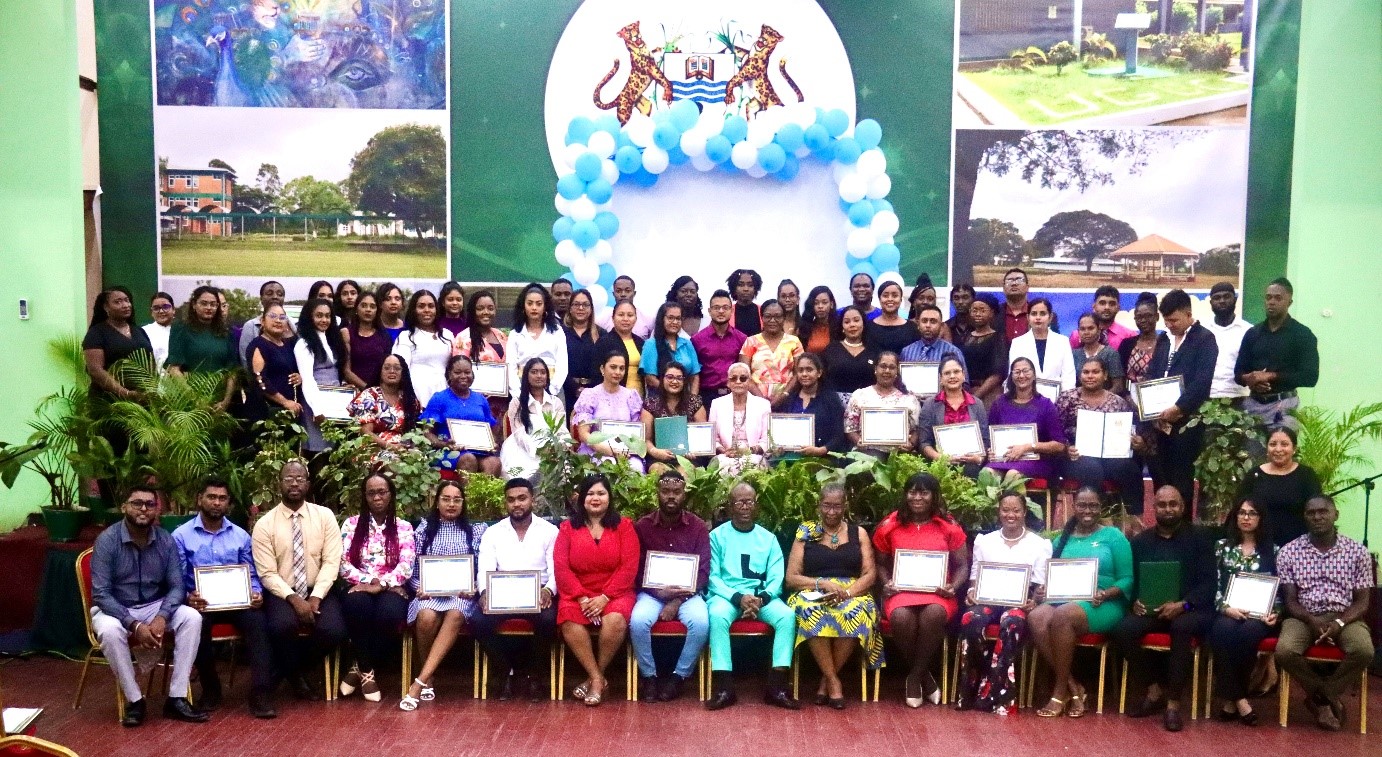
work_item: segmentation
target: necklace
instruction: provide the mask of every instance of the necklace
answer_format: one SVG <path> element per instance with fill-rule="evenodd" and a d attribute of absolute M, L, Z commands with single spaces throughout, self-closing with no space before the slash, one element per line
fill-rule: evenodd
<path fill-rule="evenodd" d="M 1026 536 L 1027 530 L 1024 525 L 1021 533 L 1017 537 L 1011 538 L 1003 534 L 1000 529 L 1000 537 L 1007 543 L 1011 544 L 1019 542 Z"/>
<path fill-rule="evenodd" d="M 832 546 L 838 545 L 839 541 L 839 536 L 844 530 L 846 524 L 842 523 L 840 527 L 833 532 L 829 533 L 830 538 L 830 542 Z"/>
<path fill-rule="evenodd" d="M 865 343 L 861 339 L 857 341 L 852 341 L 846 338 L 841 341 L 847 346 L 856 347 L 861 346 Z"/>

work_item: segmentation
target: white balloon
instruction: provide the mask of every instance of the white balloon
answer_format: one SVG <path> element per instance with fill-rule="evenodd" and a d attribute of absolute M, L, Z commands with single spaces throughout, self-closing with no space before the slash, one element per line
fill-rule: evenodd
<path fill-rule="evenodd" d="M 890 271 L 882 273 L 878 278 L 876 283 L 880 289 L 883 284 L 891 282 L 896 284 L 906 289 L 906 284 L 900 273 L 896 271 Z"/>
<path fill-rule="evenodd" d="M 839 195 L 844 201 L 852 203 L 863 199 L 868 189 L 868 182 L 861 176 L 854 174 L 846 177 L 839 182 Z"/>
<path fill-rule="evenodd" d="M 611 157 L 615 151 L 616 141 L 614 137 L 607 131 L 600 130 L 594 132 L 590 137 L 588 141 L 588 147 L 589 151 L 593 152 L 603 159 Z"/>
<path fill-rule="evenodd" d="M 880 149 L 875 148 L 864 152 L 860 156 L 857 162 L 857 169 L 860 174 L 870 178 L 883 174 L 886 170 L 886 158 Z"/>
<path fill-rule="evenodd" d="M 837 162 L 832 163 L 832 176 L 837 184 L 842 183 L 846 177 L 858 174 L 857 165 L 849 165 Z"/>
<path fill-rule="evenodd" d="M 599 264 L 595 262 L 588 257 L 585 257 L 577 261 L 571 267 L 572 272 L 577 282 L 582 285 L 588 287 L 596 283 L 600 274 Z"/>
<path fill-rule="evenodd" d="M 562 155 L 565 163 L 574 169 L 577 159 L 586 152 L 588 151 L 587 147 L 578 143 L 565 146 Z"/>
<path fill-rule="evenodd" d="M 746 169 L 746 173 L 754 179 L 762 178 L 767 175 L 767 171 L 756 163 Z"/>
<path fill-rule="evenodd" d="M 574 241 L 568 239 L 557 243 L 555 250 L 555 259 L 561 265 L 570 268 L 582 257 L 582 251 Z"/>
<path fill-rule="evenodd" d="M 891 179 L 886 173 L 872 178 L 868 182 L 866 196 L 870 199 L 882 199 L 886 197 L 890 191 L 891 187 Z"/>
<path fill-rule="evenodd" d="M 555 207 L 559 214 L 564 215 L 570 215 L 571 202 L 559 194 L 555 195 L 554 203 Z"/>
<path fill-rule="evenodd" d="M 885 236 L 879 235 L 877 238 L 877 245 L 891 244 L 895 244 L 895 239 L 893 235 L 889 235 Z"/>
<path fill-rule="evenodd" d="M 809 147 L 803 144 L 802 146 L 798 148 L 794 153 L 796 157 L 800 159 L 805 158 L 811 154 L 811 151 Z"/>
<path fill-rule="evenodd" d="M 576 221 L 592 221 L 598 211 L 595 205 L 587 196 L 583 196 L 570 202 L 569 215 Z"/>
<path fill-rule="evenodd" d="M 776 131 L 773 125 L 760 115 L 752 120 L 749 124 L 746 141 L 756 148 L 760 148 L 772 142 Z"/>
<path fill-rule="evenodd" d="M 597 214 L 603 212 L 611 210 L 612 204 L 612 199 L 611 201 L 596 205 L 595 206 L 595 210 Z"/>
<path fill-rule="evenodd" d="M 847 239 L 846 247 L 851 256 L 862 259 L 869 257 L 877 246 L 876 237 L 870 229 L 860 228 L 850 233 Z"/>
<path fill-rule="evenodd" d="M 801 102 L 788 106 L 788 120 L 800 126 L 804 129 L 814 124 L 816 119 L 815 107 L 807 103 Z"/>
<path fill-rule="evenodd" d="M 612 310 L 609 306 L 609 294 L 605 288 L 598 284 L 587 287 L 592 299 L 593 309 L 598 314 L 600 319 L 607 318 L 609 314 L 607 311 Z"/>
<path fill-rule="evenodd" d="M 640 113 L 635 113 L 624 127 L 624 131 L 636 146 L 645 148 L 653 144 L 653 136 L 656 126 L 651 118 Z"/>
<path fill-rule="evenodd" d="M 714 169 L 717 164 L 708 156 L 704 154 L 690 158 L 690 163 L 699 171 L 705 172 Z"/>
<path fill-rule="evenodd" d="M 731 156 L 731 161 L 734 166 L 742 170 L 746 170 L 757 164 L 757 147 L 748 141 L 742 141 L 733 146 Z"/>
<path fill-rule="evenodd" d="M 897 233 L 900 224 L 897 216 L 895 212 L 885 210 L 876 214 L 873 218 L 871 224 L 871 230 L 879 237 L 891 237 Z"/>
<path fill-rule="evenodd" d="M 667 152 L 655 146 L 647 147 L 643 152 L 642 159 L 644 169 L 653 174 L 661 174 L 668 168 L 669 162 L 669 156 Z"/>
<path fill-rule="evenodd" d="M 601 239 L 585 253 L 587 258 L 593 261 L 598 265 L 607 263 L 612 260 L 613 252 L 612 246 L 609 241 Z"/>
<path fill-rule="evenodd" d="M 601 177 L 612 185 L 616 184 L 620 178 L 621 174 L 616 165 L 612 160 L 607 159 L 602 162 Z"/>
<path fill-rule="evenodd" d="M 704 155 L 706 148 L 706 144 L 708 137 L 703 133 L 693 131 L 689 131 L 681 135 L 680 144 L 681 150 L 689 157 L 694 158 L 700 155 Z"/>

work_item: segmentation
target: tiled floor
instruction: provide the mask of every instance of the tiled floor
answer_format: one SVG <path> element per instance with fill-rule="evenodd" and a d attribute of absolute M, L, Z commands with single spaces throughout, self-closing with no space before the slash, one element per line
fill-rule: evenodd
<path fill-rule="evenodd" d="M 151 697 L 150 716 L 142 729 L 126 730 L 117 725 L 110 670 L 94 667 L 81 710 L 70 708 L 80 665 L 50 658 L 7 660 L 0 669 L 6 705 L 47 707 L 38 722 L 38 735 L 64 744 L 84 755 L 244 755 L 290 757 L 297 755 L 392 754 L 604 756 L 614 754 L 696 755 L 945 754 L 1182 755 L 1327 753 L 1332 757 L 1382 754 L 1382 735 L 1360 736 L 1356 731 L 1356 698 L 1349 697 L 1348 731 L 1332 734 L 1319 731 L 1309 723 L 1298 693 L 1293 701 L 1291 729 L 1277 727 L 1275 697 L 1257 701 L 1264 721 L 1256 728 L 1202 721 L 1188 722 L 1183 734 L 1165 734 L 1156 719 L 1132 720 L 1116 714 L 1116 687 L 1112 687 L 1104 716 L 1091 714 L 1081 721 L 1038 719 L 1026 710 L 1012 719 L 931 707 L 913 711 L 901 706 L 897 682 L 885 675 L 883 700 L 876 704 L 851 703 L 843 713 L 809 705 L 795 713 L 761 705 L 758 681 L 741 683 L 741 704 L 720 712 L 705 712 L 692 693 L 678 703 L 646 705 L 613 700 L 595 709 L 570 701 L 535 704 L 472 701 L 467 670 L 445 671 L 439 681 L 438 700 L 408 714 L 397 709 L 396 678 L 384 677 L 385 702 L 371 705 L 357 697 L 329 703 L 300 703 L 281 696 L 277 720 L 254 721 L 243 707 L 248 675 L 237 676 L 236 689 L 209 725 L 187 725 L 161 719 L 161 697 Z M 1382 729 L 1382 697 L 1374 696 L 1370 720 Z"/>

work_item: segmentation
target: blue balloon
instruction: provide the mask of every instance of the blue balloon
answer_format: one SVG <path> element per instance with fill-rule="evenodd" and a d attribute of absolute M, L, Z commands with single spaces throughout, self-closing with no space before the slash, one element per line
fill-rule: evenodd
<path fill-rule="evenodd" d="M 793 180 L 800 170 L 800 160 L 794 155 L 789 153 L 785 157 L 785 161 L 781 169 L 774 174 L 779 180 L 786 182 Z"/>
<path fill-rule="evenodd" d="M 601 286 L 608 292 L 612 294 L 613 284 L 618 275 L 616 270 L 612 264 L 606 263 L 600 265 L 599 269 L 600 273 L 596 283 Z"/>
<path fill-rule="evenodd" d="M 595 123 L 592 119 L 583 116 L 579 116 L 572 119 L 567 129 L 565 141 L 566 145 L 575 144 L 586 144 L 591 134 L 596 130 Z"/>
<path fill-rule="evenodd" d="M 612 196 L 613 188 L 611 184 L 602 177 L 597 177 L 586 185 L 586 194 L 592 202 L 598 205 L 609 201 Z"/>
<path fill-rule="evenodd" d="M 602 162 L 599 156 L 592 152 L 587 152 L 580 155 L 575 162 L 574 166 L 576 174 L 582 181 L 589 182 L 601 176 Z"/>
<path fill-rule="evenodd" d="M 655 125 L 659 126 L 672 124 L 672 115 L 670 110 L 661 110 L 651 116 Z"/>
<path fill-rule="evenodd" d="M 721 132 L 729 141 L 732 144 L 742 141 L 746 138 L 748 129 L 747 121 L 741 116 L 735 115 L 726 119 Z"/>
<path fill-rule="evenodd" d="M 868 260 L 880 271 L 890 271 L 897 270 L 900 260 L 900 249 L 894 244 L 889 243 L 877 246 Z"/>
<path fill-rule="evenodd" d="M 700 109 L 695 101 L 689 100 L 680 100 L 673 103 L 671 108 L 672 122 L 679 131 L 687 131 L 695 125 L 700 116 Z"/>
<path fill-rule="evenodd" d="M 656 146 L 664 150 L 669 151 L 678 145 L 680 140 L 680 133 L 673 124 L 665 124 L 656 127 L 653 134 L 653 141 Z"/>
<path fill-rule="evenodd" d="M 568 281 L 572 286 L 574 290 L 581 290 L 585 288 L 584 286 L 579 284 L 575 279 L 574 274 L 568 270 L 559 277 L 560 279 Z"/>
<path fill-rule="evenodd" d="M 568 200 L 575 200 L 585 193 L 586 182 L 581 179 L 577 174 L 573 173 L 561 177 L 557 183 L 557 192 L 564 198 Z"/>
<path fill-rule="evenodd" d="M 691 159 L 680 149 L 679 145 L 674 145 L 672 149 L 668 150 L 669 162 L 670 165 L 681 165 L 686 163 Z"/>
<path fill-rule="evenodd" d="M 839 198 L 838 202 L 841 212 L 847 214 L 849 213 L 849 211 L 853 204 L 849 202 Z"/>
<path fill-rule="evenodd" d="M 626 147 L 633 147 L 638 149 L 626 132 L 620 131 L 616 136 L 616 150 Z"/>
<path fill-rule="evenodd" d="M 830 135 L 827 129 L 824 125 L 818 123 L 804 129 L 804 143 L 814 152 L 818 152 L 829 146 L 831 139 Z"/>
<path fill-rule="evenodd" d="M 848 116 L 842 109 L 833 109 L 824 113 L 819 122 L 825 125 L 831 137 L 838 137 L 843 134 L 848 127 Z"/>
<path fill-rule="evenodd" d="M 573 224 L 571 234 L 571 238 L 582 250 L 587 250 L 594 246 L 600 239 L 599 228 L 593 221 L 578 221 Z"/>
<path fill-rule="evenodd" d="M 629 179 L 633 181 L 636 185 L 643 187 L 650 187 L 656 184 L 658 176 L 649 172 L 640 166 L 638 170 L 629 175 Z"/>
<path fill-rule="evenodd" d="M 834 145 L 834 157 L 835 161 L 848 165 L 852 165 L 857 162 L 861 152 L 859 143 L 853 138 L 845 137 L 837 140 Z"/>
<path fill-rule="evenodd" d="M 789 153 L 794 152 L 804 144 L 804 129 L 799 125 L 795 123 L 787 123 L 780 128 L 773 140 Z"/>
<path fill-rule="evenodd" d="M 617 168 L 624 174 L 631 174 L 642 168 L 642 161 L 641 152 L 636 146 L 625 146 L 618 149 L 615 154 L 614 159 Z"/>
<path fill-rule="evenodd" d="M 875 214 L 874 206 L 869 200 L 866 199 L 850 204 L 846 212 L 847 216 L 852 224 L 857 227 L 861 227 L 868 226 Z"/>
<path fill-rule="evenodd" d="M 607 211 L 601 211 L 595 216 L 594 221 L 599 230 L 601 239 L 610 239 L 618 232 L 620 224 L 618 217 L 614 213 Z"/>
<path fill-rule="evenodd" d="M 595 131 L 606 131 L 617 138 L 620 134 L 622 129 L 622 125 L 615 114 L 610 113 L 602 115 L 595 119 L 593 123 Z"/>
<path fill-rule="evenodd" d="M 718 164 L 724 163 L 730 158 L 732 151 L 732 145 L 729 139 L 723 135 L 715 135 L 707 139 L 705 155 Z"/>
<path fill-rule="evenodd" d="M 872 119 L 866 119 L 856 124 L 854 137 L 864 151 L 876 148 L 881 143 L 882 131 L 881 127 L 877 121 Z"/>
<path fill-rule="evenodd" d="M 891 212 L 894 211 L 894 205 L 885 199 L 877 199 L 871 201 L 874 209 L 875 214 L 887 211 Z"/>
<path fill-rule="evenodd" d="M 786 153 L 781 145 L 774 143 L 769 143 L 758 150 L 758 163 L 761 168 L 769 173 L 775 173 L 782 168 L 785 163 L 786 157 Z"/>
<path fill-rule="evenodd" d="M 567 216 L 562 216 L 554 222 L 552 229 L 553 238 L 557 243 L 571 238 L 573 219 Z"/>
<path fill-rule="evenodd" d="M 854 262 L 850 267 L 851 275 L 866 274 L 876 280 L 880 273 L 876 266 L 868 259 L 861 259 Z"/>

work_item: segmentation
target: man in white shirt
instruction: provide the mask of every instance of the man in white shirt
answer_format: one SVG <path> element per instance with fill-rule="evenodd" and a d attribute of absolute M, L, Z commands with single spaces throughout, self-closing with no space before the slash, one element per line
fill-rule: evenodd
<path fill-rule="evenodd" d="M 1247 397 L 1249 389 L 1237 383 L 1235 376 L 1235 366 L 1244 336 L 1252 326 L 1236 314 L 1237 294 L 1232 284 L 1220 281 L 1212 287 L 1210 297 L 1211 308 L 1214 316 L 1213 320 L 1202 324 L 1214 335 L 1219 350 L 1209 397 L 1214 399 Z"/>
<path fill-rule="evenodd" d="M 597 325 L 605 331 L 613 331 L 612 314 L 612 308 L 620 302 L 626 301 L 633 302 L 636 294 L 635 284 L 632 278 L 622 274 L 613 282 L 613 295 L 614 301 L 610 303 L 611 312 L 597 319 Z M 643 339 L 647 339 L 652 335 L 654 328 L 654 321 L 653 316 L 638 310 L 635 302 L 636 321 L 632 333 Z"/>
<path fill-rule="evenodd" d="M 529 672 L 533 658 L 533 637 L 499 635 L 500 626 L 507 620 L 525 620 L 531 624 L 535 636 L 552 644 L 556 635 L 556 590 L 553 554 L 558 528 L 545 520 L 533 516 L 534 488 L 529 480 L 514 477 L 505 483 L 505 500 L 508 516 L 486 530 L 479 545 L 477 585 L 480 594 L 473 613 L 466 621 L 471 633 L 480 643 L 491 659 L 492 668 L 505 672 L 498 699 L 507 700 L 526 691 L 530 699 L 540 701 L 545 695 Z M 494 571 L 538 571 L 542 583 L 539 613 L 491 614 L 484 611 L 487 576 Z"/>

